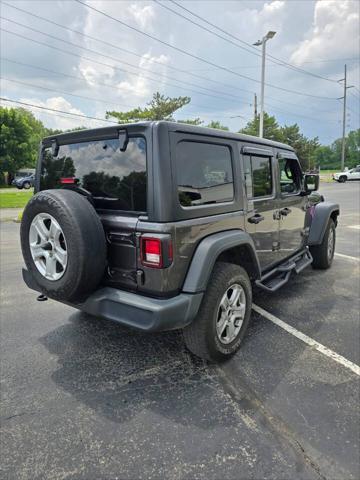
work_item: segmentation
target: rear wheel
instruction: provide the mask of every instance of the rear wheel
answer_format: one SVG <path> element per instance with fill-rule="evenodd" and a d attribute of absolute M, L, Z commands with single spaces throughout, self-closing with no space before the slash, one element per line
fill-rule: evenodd
<path fill-rule="evenodd" d="M 217 262 L 214 268 L 197 317 L 192 323 L 184 329 L 184 339 L 189 350 L 196 355 L 209 361 L 224 361 L 237 351 L 243 338 L 250 319 L 252 302 L 252 292 L 250 280 L 245 270 L 237 265 L 221 262 Z"/>
<path fill-rule="evenodd" d="M 31 185 L 30 182 L 24 182 L 23 187 L 26 189 L 30 189 Z"/>
<path fill-rule="evenodd" d="M 330 218 L 326 229 L 322 243 L 318 245 L 310 247 L 310 251 L 312 255 L 313 259 L 312 267 L 316 269 L 326 269 L 330 268 L 332 263 L 335 251 L 336 235 L 336 230 L 334 221 Z"/>

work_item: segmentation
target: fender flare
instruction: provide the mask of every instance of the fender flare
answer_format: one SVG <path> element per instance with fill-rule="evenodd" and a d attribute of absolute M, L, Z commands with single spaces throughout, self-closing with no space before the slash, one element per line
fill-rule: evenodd
<path fill-rule="evenodd" d="M 193 256 L 182 290 L 183 292 L 192 293 L 201 292 L 205 291 L 207 284 L 216 261 L 220 254 L 232 248 L 240 246 L 247 246 L 251 256 L 251 261 L 254 267 L 256 273 L 254 278 L 260 278 L 261 274 L 259 262 L 256 253 L 254 242 L 249 234 L 241 230 L 231 230 L 229 231 L 216 233 L 207 237 L 200 242 Z"/>
<path fill-rule="evenodd" d="M 317 245 L 322 243 L 327 225 L 330 218 L 334 213 L 336 217 L 340 214 L 339 204 L 334 203 L 325 201 L 318 204 L 314 207 L 314 212 L 312 216 L 308 240 L 308 246 Z"/>

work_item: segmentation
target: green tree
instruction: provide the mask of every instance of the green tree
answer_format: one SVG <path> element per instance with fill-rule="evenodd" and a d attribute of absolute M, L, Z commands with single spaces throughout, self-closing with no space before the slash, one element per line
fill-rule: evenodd
<path fill-rule="evenodd" d="M 302 134 L 298 125 L 294 123 L 294 125 L 280 127 L 281 134 L 282 136 L 281 141 L 292 146 L 295 150 L 299 159 L 303 169 L 306 170 L 313 168 L 315 165 L 315 154 L 316 150 L 320 145 L 317 137 L 312 138 L 314 139 L 309 139 Z"/>
<path fill-rule="evenodd" d="M 26 166 L 30 167 L 34 166 L 34 159 L 35 161 L 32 131 L 27 118 L 22 109 L 8 108 L 0 107 L 0 173 L 8 172 L 10 176 L 14 176 L 15 172 L 19 169 Z"/>
<path fill-rule="evenodd" d="M 345 159 L 345 164 L 349 166 L 349 167 L 353 167 L 360 164 L 360 128 L 354 131 L 350 131 L 346 138 L 347 156 Z"/>
<path fill-rule="evenodd" d="M 315 151 L 314 154 L 314 164 L 315 166 L 319 166 L 322 168 L 334 168 L 336 163 L 335 157 L 333 149 L 329 146 L 320 145 Z"/>
<path fill-rule="evenodd" d="M 217 129 L 227 131 L 229 131 L 229 129 L 228 127 L 223 125 L 218 121 L 212 121 L 207 125 L 205 125 L 209 128 Z"/>
<path fill-rule="evenodd" d="M 190 103 L 191 99 L 190 97 L 175 97 L 173 98 L 164 96 L 158 92 L 156 92 L 146 108 L 139 107 L 126 112 L 106 111 L 106 118 L 116 118 L 119 124 L 141 121 L 154 120 L 152 121 L 163 120 L 174 120 L 172 114 L 184 106 Z"/>
<path fill-rule="evenodd" d="M 274 116 L 271 116 L 264 111 L 264 138 L 276 141 L 282 141 L 283 138 L 281 130 Z M 253 120 L 249 121 L 245 127 L 239 131 L 242 133 L 255 136 L 259 136 L 259 128 L 260 118 L 258 114 Z"/>
<path fill-rule="evenodd" d="M 184 124 L 195 125 L 199 126 L 204 123 L 203 122 L 199 117 L 192 119 L 179 120 L 176 122 Z"/>

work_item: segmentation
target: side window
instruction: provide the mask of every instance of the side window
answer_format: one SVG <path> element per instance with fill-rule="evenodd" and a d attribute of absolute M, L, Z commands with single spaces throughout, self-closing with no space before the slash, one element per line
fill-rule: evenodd
<path fill-rule="evenodd" d="M 177 144 L 176 157 L 177 184 L 179 201 L 182 206 L 187 207 L 231 201 L 234 196 L 233 174 L 232 169 L 232 162 L 230 148 L 225 146 L 207 143 L 201 143 L 189 141 L 182 141 Z"/>
<path fill-rule="evenodd" d="M 269 157 L 252 156 L 244 155 L 244 160 L 245 182 L 247 195 L 248 199 L 253 198 L 268 196 L 272 195 L 273 185 L 272 179 L 271 158 Z"/>
<path fill-rule="evenodd" d="M 285 159 L 281 158 L 279 161 L 280 188 L 281 193 L 296 193 L 300 191 L 301 185 L 301 172 L 297 161 L 292 159 Z"/>

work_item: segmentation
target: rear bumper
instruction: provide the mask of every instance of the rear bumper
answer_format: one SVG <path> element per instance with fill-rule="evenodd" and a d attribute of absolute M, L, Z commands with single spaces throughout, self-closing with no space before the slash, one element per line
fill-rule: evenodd
<path fill-rule="evenodd" d="M 142 295 L 108 287 L 97 290 L 93 293 L 82 303 L 76 304 L 74 303 L 62 302 L 87 313 L 105 318 L 109 320 L 118 322 L 122 325 L 146 331 L 160 331 L 177 329 L 182 328 L 191 323 L 197 314 L 203 295 L 202 293 L 192 294 L 188 294 L 182 293 L 174 297 L 165 299 L 158 299 L 147 297 Z M 27 270 L 23 269 L 23 278 L 27 286 L 33 290 L 40 291 L 37 285 Z"/>

